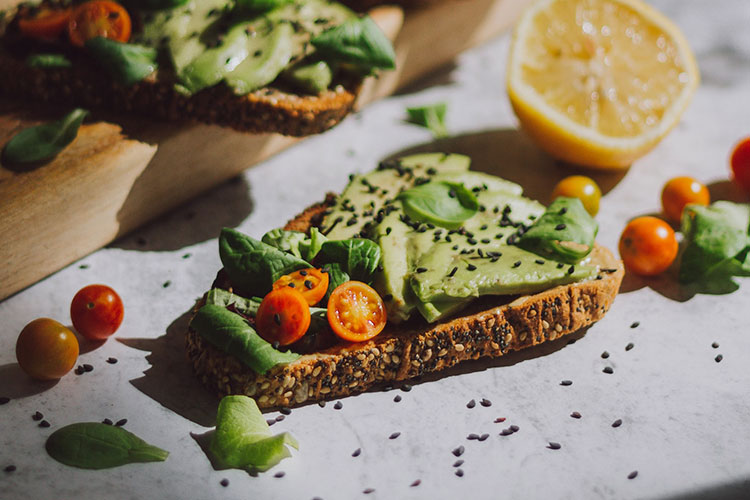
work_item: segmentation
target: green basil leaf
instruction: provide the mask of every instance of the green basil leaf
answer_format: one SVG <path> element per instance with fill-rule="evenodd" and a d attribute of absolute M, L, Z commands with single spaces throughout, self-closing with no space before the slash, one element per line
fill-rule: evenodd
<path fill-rule="evenodd" d="M 216 429 L 211 441 L 210 450 L 219 463 L 227 467 L 264 471 L 269 469 L 285 458 L 291 456 L 287 446 L 298 449 L 298 442 L 287 432 L 273 436 L 268 425 L 253 399 L 242 395 L 223 397 L 218 407 Z"/>
<path fill-rule="evenodd" d="M 298 258 L 302 258 L 301 245 L 307 238 L 305 233 L 297 231 L 288 231 L 281 229 L 274 229 L 264 234 L 260 241 L 266 244 L 293 255 Z"/>
<path fill-rule="evenodd" d="M 47 53 L 39 53 L 35 54 L 29 55 L 25 61 L 27 66 L 35 68 L 68 68 L 72 66 L 71 62 L 68 58 L 61 54 Z"/>
<path fill-rule="evenodd" d="M 46 450 L 53 459 L 70 466 L 87 469 L 102 469 L 115 467 L 131 463 L 165 461 L 169 453 L 164 450 L 149 444 L 130 432 L 120 427 L 100 423 L 89 422 L 72 424 L 59 429 L 49 436 L 46 442 Z"/>
<path fill-rule="evenodd" d="M 206 304 L 221 306 L 225 308 L 231 306 L 241 313 L 250 316 L 256 316 L 262 299 L 258 298 L 252 298 L 248 299 L 219 288 L 213 288 L 206 294 Z"/>
<path fill-rule="evenodd" d="M 717 201 L 709 206 L 689 205 L 683 210 L 681 230 L 684 236 L 684 250 L 682 254 L 679 271 L 679 280 L 683 283 L 687 283 L 699 281 L 728 279 L 733 276 L 747 276 L 750 272 L 750 260 L 747 255 L 750 251 L 750 204 L 737 204 L 726 201 Z"/>
<path fill-rule="evenodd" d="M 4 147 L 2 157 L 3 161 L 12 164 L 21 164 L 39 162 L 51 159 L 58 154 L 76 138 L 80 125 L 89 112 L 83 109 L 77 108 L 57 121 L 28 128 L 23 130 L 14 136 Z"/>
<path fill-rule="evenodd" d="M 272 10 L 294 2 L 296 0 L 235 0 L 236 8 L 256 12 L 264 12 Z"/>
<path fill-rule="evenodd" d="M 241 316 L 219 305 L 207 304 L 200 308 L 188 326 L 217 348 L 234 356 L 259 374 L 263 374 L 276 365 L 292 362 L 299 358 L 299 355 L 290 351 L 286 352 L 277 351 L 272 345 L 260 337 L 252 326 Z"/>
<path fill-rule="evenodd" d="M 426 128 L 432 133 L 435 138 L 447 137 L 448 133 L 445 123 L 445 117 L 447 109 L 447 104 L 443 102 L 427 106 L 407 108 L 408 120 L 409 122 Z"/>
<path fill-rule="evenodd" d="M 329 284 L 325 295 L 320 304 L 327 304 L 329 297 L 333 290 L 345 282 L 350 281 L 350 277 L 342 268 L 338 263 L 330 263 L 323 266 L 323 271 L 328 273 L 329 277 Z"/>
<path fill-rule="evenodd" d="M 476 214 L 479 205 L 475 195 L 461 183 L 435 180 L 415 187 L 402 192 L 398 197 L 402 202 L 406 213 L 413 219 L 424 222 L 429 222 L 451 230 L 459 227 L 462 223 Z"/>
<path fill-rule="evenodd" d="M 85 46 L 98 62 L 112 77 L 115 81 L 123 85 L 128 86 L 135 84 L 154 72 L 157 68 L 157 52 L 155 48 L 120 42 L 103 37 L 96 37 L 85 42 Z"/>
<path fill-rule="evenodd" d="M 219 250 L 221 261 L 233 284 L 249 295 L 256 296 L 265 296 L 277 279 L 296 270 L 312 267 L 308 262 L 250 237 L 230 228 L 223 228 L 219 240 Z"/>
<path fill-rule="evenodd" d="M 578 198 L 557 197 L 550 205 L 545 212 L 519 239 L 518 246 L 538 255 L 571 264 L 578 262 L 590 253 L 594 246 L 595 238 L 598 232 L 598 224 L 585 209 Z"/>
<path fill-rule="evenodd" d="M 319 260 L 324 263 L 337 263 L 353 279 L 369 283 L 380 262 L 381 251 L 378 244 L 368 239 L 354 239 L 331 241 L 327 241 L 322 244 L 318 257 Z"/>
<path fill-rule="evenodd" d="M 324 58 L 349 63 L 369 69 L 395 69 L 395 54 L 391 43 L 373 20 L 368 16 L 352 19 L 325 31 L 311 40 L 311 42 Z"/>

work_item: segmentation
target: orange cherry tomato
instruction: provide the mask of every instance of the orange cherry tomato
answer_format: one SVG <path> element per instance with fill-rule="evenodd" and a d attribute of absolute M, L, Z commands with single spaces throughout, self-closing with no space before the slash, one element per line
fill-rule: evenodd
<path fill-rule="evenodd" d="M 730 163 L 733 175 L 733 179 L 745 192 L 750 193 L 750 136 L 743 139 L 735 146 L 730 159 Z"/>
<path fill-rule="evenodd" d="M 72 331 L 56 321 L 48 318 L 38 318 L 27 324 L 20 333 L 16 344 L 16 358 L 23 371 L 33 378 L 41 380 L 50 380 L 59 379 L 71 370 L 75 364 L 79 353 L 79 346 L 78 341 Z"/>
<path fill-rule="evenodd" d="M 73 12 L 68 25 L 68 33 L 70 41 L 73 45 L 82 47 L 87 40 L 98 37 L 103 37 L 122 42 L 127 42 L 130 38 L 132 25 L 130 16 L 123 6 L 113 1 L 107 0 L 92 0 L 79 5 Z"/>
<path fill-rule="evenodd" d="M 299 291 L 290 287 L 283 287 L 267 293 L 259 307 L 256 317 L 256 324 L 258 332 L 265 340 L 272 343 L 277 342 L 280 346 L 288 345 L 300 339 L 308 330 L 311 320 L 310 310 L 307 301 Z"/>
<path fill-rule="evenodd" d="M 111 288 L 105 285 L 88 285 L 77 292 L 71 303 L 70 312 L 73 325 L 79 334 L 88 339 L 96 341 L 106 339 L 118 329 L 123 319 L 124 309 L 122 301 L 118 294 Z"/>
<path fill-rule="evenodd" d="M 655 217 L 645 216 L 630 221 L 622 233 L 619 243 L 619 252 L 627 269 L 636 274 L 646 276 L 654 276 L 666 270 L 673 263 L 678 251 L 678 243 L 673 230 L 666 222 Z"/>
<path fill-rule="evenodd" d="M 710 195 L 707 187 L 692 177 L 683 176 L 671 179 L 665 185 L 662 191 L 661 198 L 664 213 L 670 221 L 679 223 L 684 206 L 691 203 L 707 206 L 710 202 Z"/>
<path fill-rule="evenodd" d="M 46 40 L 54 40 L 64 31 L 71 17 L 72 9 L 68 8 L 56 8 L 48 6 L 42 6 L 36 9 L 29 9 L 21 10 L 18 22 L 18 27 L 21 33 L 28 37 Z"/>
<path fill-rule="evenodd" d="M 593 217 L 598 213 L 601 196 L 601 190 L 594 180 L 588 177 L 580 175 L 565 177 L 554 188 L 551 197 L 552 201 L 559 196 L 576 198 L 580 199 L 587 212 Z"/>
<path fill-rule="evenodd" d="M 287 275 L 281 276 L 273 285 L 274 290 L 285 287 L 293 288 L 300 291 L 310 307 L 317 304 L 325 295 L 328 288 L 329 280 L 328 274 L 314 268 L 299 270 Z"/>
<path fill-rule="evenodd" d="M 358 281 L 348 281 L 337 287 L 330 295 L 327 308 L 327 317 L 330 325 L 335 334 L 345 340 L 353 342 L 360 342 L 368 340 L 376 336 L 384 329 L 387 317 L 384 302 L 375 290 L 366 284 Z"/>

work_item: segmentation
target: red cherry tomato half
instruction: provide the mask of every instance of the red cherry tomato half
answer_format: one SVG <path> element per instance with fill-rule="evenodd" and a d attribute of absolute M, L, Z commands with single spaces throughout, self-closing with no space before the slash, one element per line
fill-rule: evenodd
<path fill-rule="evenodd" d="M 730 162 L 734 180 L 745 192 L 750 193 L 750 137 L 746 137 L 739 142 L 735 147 L 730 158 Z"/>
<path fill-rule="evenodd" d="M 256 317 L 256 324 L 259 334 L 270 343 L 277 342 L 280 346 L 288 345 L 300 339 L 307 331 L 310 325 L 311 317 L 309 306 L 304 296 L 296 289 L 289 287 L 282 287 L 268 293 L 264 298 L 259 307 Z"/>
<path fill-rule="evenodd" d="M 667 223 L 660 219 L 649 216 L 643 216 L 635 219 L 628 223 L 621 236 L 619 243 L 619 253 L 627 269 L 636 274 L 644 276 L 653 276 L 661 273 L 669 267 L 676 257 L 678 250 L 678 243 L 673 230 Z"/>
<path fill-rule="evenodd" d="M 32 321 L 23 328 L 16 342 L 16 358 L 23 371 L 33 378 L 41 380 L 50 380 L 59 379 L 71 370 L 75 364 L 79 353 L 79 346 L 78 341 L 72 331 L 56 321 L 48 318 L 39 318 Z"/>
<path fill-rule="evenodd" d="M 71 15 L 72 9 L 68 8 L 55 8 L 47 6 L 42 6 L 36 9 L 25 8 L 19 12 L 18 29 L 27 37 L 45 40 L 52 40 L 57 38 L 65 29 L 68 24 Z"/>
<path fill-rule="evenodd" d="M 127 42 L 130 38 L 132 26 L 131 18 L 123 6 L 113 1 L 105 0 L 92 0 L 79 5 L 73 12 L 68 25 L 68 33 L 70 41 L 73 45 L 83 47 L 87 40 L 98 37 L 103 37 L 122 42 Z"/>
<path fill-rule="evenodd" d="M 387 314 L 383 300 L 375 290 L 366 284 L 358 281 L 348 281 L 337 287 L 330 295 L 327 308 L 327 317 L 330 325 L 335 334 L 345 340 L 353 342 L 360 342 L 368 340 L 376 336 L 384 329 L 387 319 Z"/>
<path fill-rule="evenodd" d="M 273 285 L 274 290 L 285 287 L 294 288 L 301 292 L 310 306 L 317 304 L 325 295 L 328 288 L 329 280 L 328 274 L 314 268 L 299 270 L 283 276 L 276 281 Z"/>
<path fill-rule="evenodd" d="M 105 285 L 89 285 L 78 291 L 71 302 L 70 312 L 73 325 L 82 336 L 90 340 L 103 340 L 113 334 L 119 327 L 123 319 L 124 309 L 122 301 L 117 293 L 111 288 Z"/>

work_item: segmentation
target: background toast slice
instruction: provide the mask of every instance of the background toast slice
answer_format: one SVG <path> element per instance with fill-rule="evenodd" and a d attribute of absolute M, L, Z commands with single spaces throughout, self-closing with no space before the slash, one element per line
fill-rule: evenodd
<path fill-rule="evenodd" d="M 484 297 L 476 301 L 459 316 L 434 324 L 427 324 L 418 318 L 400 325 L 387 325 L 385 331 L 368 342 L 338 345 L 315 354 L 305 355 L 293 363 L 277 367 L 260 376 L 234 357 L 215 348 L 190 328 L 186 334 L 187 356 L 196 374 L 208 387 L 221 395 L 244 394 L 255 398 L 259 406 L 264 409 L 297 405 L 345 396 L 364 391 L 375 385 L 404 380 L 450 367 L 462 361 L 502 355 L 564 336 L 589 326 L 603 317 L 612 304 L 624 275 L 623 264 L 607 249 L 597 245 L 591 254 L 592 261 L 599 264 L 601 271 L 596 279 L 553 288 L 533 295 Z M 333 203 L 334 195 L 328 195 L 325 202 L 311 206 L 286 224 L 285 229 L 304 231 L 317 224 L 323 213 Z"/>

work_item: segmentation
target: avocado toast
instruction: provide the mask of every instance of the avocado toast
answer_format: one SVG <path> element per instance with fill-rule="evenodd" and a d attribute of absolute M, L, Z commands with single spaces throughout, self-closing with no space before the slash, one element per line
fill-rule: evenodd
<path fill-rule="evenodd" d="M 272 132 L 296 136 L 319 133 L 335 125 L 351 111 L 364 78 L 379 69 L 393 69 L 395 57 L 390 43 L 369 17 L 360 16 L 341 4 L 327 0 L 134 0 L 128 2 L 46 0 L 38 8 L 24 5 L 0 14 L 0 67 L 6 76 L 0 79 L 0 95 L 47 103 L 71 105 L 115 112 L 128 112 L 171 121 L 193 120 L 255 133 Z M 111 26 L 92 35 L 80 21 L 76 30 L 74 20 L 94 16 L 90 26 L 128 18 L 121 35 Z M 44 18 L 69 16 L 52 32 Z"/>
<path fill-rule="evenodd" d="M 613 302 L 623 276 L 622 264 L 606 249 L 593 243 L 596 225 L 576 199 L 558 199 L 548 208 L 521 196 L 521 187 L 499 178 L 468 170 L 470 160 L 462 155 L 422 154 L 385 162 L 369 174 L 353 176 L 345 191 L 305 210 L 280 230 L 271 231 L 259 242 L 230 229 L 223 230 L 219 245 L 224 267 L 211 290 L 197 305 L 187 335 L 187 354 L 197 376 L 220 394 L 244 394 L 254 397 L 261 408 L 290 406 L 349 395 L 380 385 L 408 379 L 447 368 L 465 360 L 499 356 L 573 333 L 601 319 Z M 314 266 L 320 266 L 330 276 L 326 325 L 324 301 L 311 308 L 313 321 L 302 339 L 280 346 L 263 329 L 257 302 L 279 277 Z M 348 276 L 371 283 L 384 302 L 388 319 L 383 331 L 362 342 L 343 341 L 332 318 L 331 292 L 342 269 Z M 224 323 L 225 310 L 232 316 L 233 328 Z M 235 330 L 251 336 L 229 338 Z M 270 266 L 258 265 L 263 259 L 273 262 Z M 268 342 L 255 335 L 255 326 Z M 436 196 L 420 196 L 430 191 Z"/>

